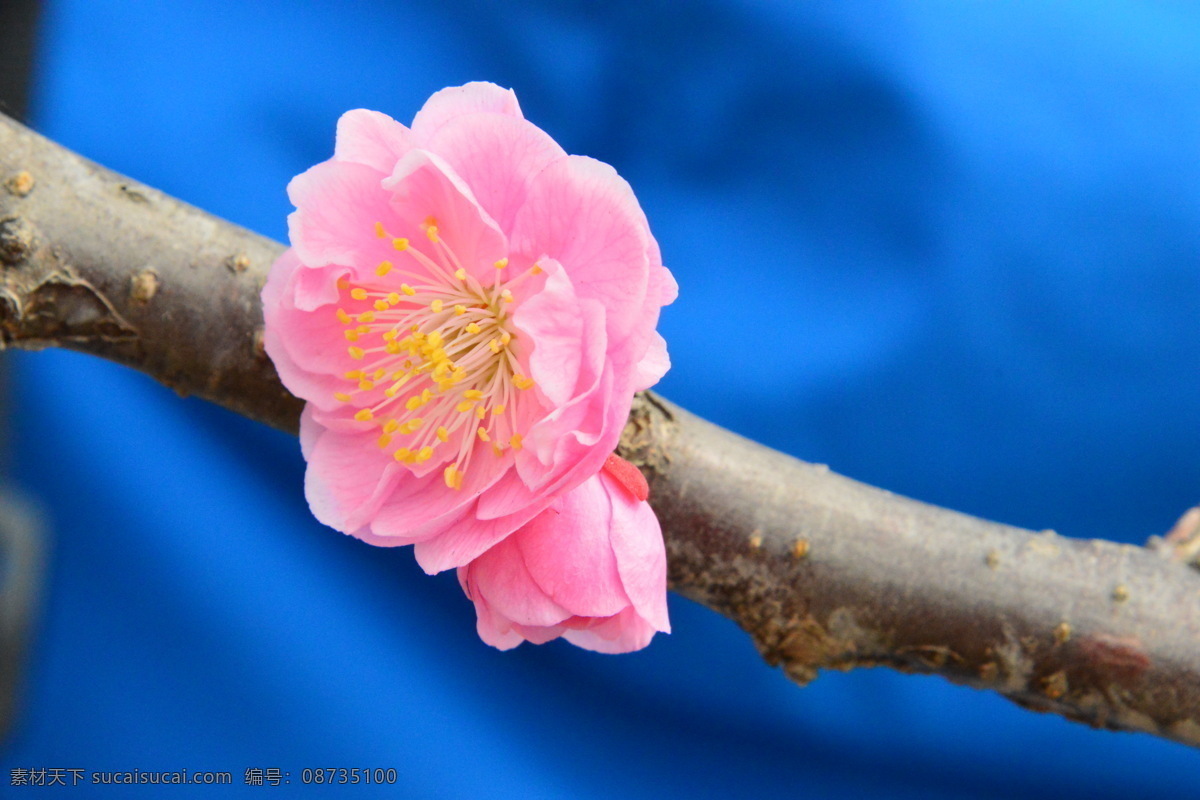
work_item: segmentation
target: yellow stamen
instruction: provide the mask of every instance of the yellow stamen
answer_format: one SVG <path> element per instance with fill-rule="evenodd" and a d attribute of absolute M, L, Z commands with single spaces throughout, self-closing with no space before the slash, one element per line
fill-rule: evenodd
<path fill-rule="evenodd" d="M 335 281 L 335 285 L 338 290 L 344 290 L 348 289 L 350 285 L 348 280 L 344 277 L 340 277 Z"/>
<path fill-rule="evenodd" d="M 356 300 L 362 300 L 366 299 L 367 295 L 366 289 L 361 288 L 354 288 L 351 292 L 351 297 Z"/>
<path fill-rule="evenodd" d="M 483 398 L 483 391 L 473 389 L 464 391 L 462 396 L 466 399 L 473 400 L 479 400 Z"/>
<path fill-rule="evenodd" d="M 387 302 L 391 305 L 395 305 L 399 303 L 401 299 L 400 295 L 395 292 L 391 292 L 387 297 Z"/>
<path fill-rule="evenodd" d="M 484 427 L 480 426 L 477 430 L 477 435 L 479 439 L 485 442 L 491 441 L 490 436 Z"/>
<path fill-rule="evenodd" d="M 507 267 L 510 260 L 506 257 L 500 259 L 494 263 L 495 269 L 503 269 Z"/>
<path fill-rule="evenodd" d="M 382 223 L 383 222 L 376 222 L 374 226 L 375 232 L 378 238 L 386 238 L 386 232 Z"/>
<path fill-rule="evenodd" d="M 432 456 L 435 449 L 431 446 L 425 446 L 420 449 L 416 458 L 418 462 L 423 462 L 428 461 Z"/>
<path fill-rule="evenodd" d="M 466 306 L 457 303 L 454 307 L 454 311 L 455 315 L 460 316 L 466 313 Z"/>
<path fill-rule="evenodd" d="M 355 420 L 364 422 L 369 421 L 373 418 L 373 414 L 370 409 L 363 408 L 354 415 Z"/>
<path fill-rule="evenodd" d="M 359 336 L 358 332 L 355 330 L 348 330 L 344 331 L 345 338 L 349 341 L 354 342 L 358 340 Z"/>
<path fill-rule="evenodd" d="M 345 403 L 351 401 L 351 396 L 345 393 L 338 392 L 334 394 L 334 397 L 337 401 Z"/>
<path fill-rule="evenodd" d="M 338 308 L 336 314 L 337 318 L 341 323 L 346 324 L 350 323 L 352 319 L 342 308 Z"/>
<path fill-rule="evenodd" d="M 438 229 L 436 225 L 431 225 L 426 228 L 426 234 L 430 241 L 436 243 L 439 241 L 438 236 Z"/>
<path fill-rule="evenodd" d="M 405 238 L 395 238 L 392 243 L 394 248 L 398 251 L 404 251 L 408 248 L 409 244 L 409 240 Z"/>
<path fill-rule="evenodd" d="M 481 330 L 480 326 L 474 322 L 470 322 L 466 327 L 467 331 L 472 334 L 478 334 Z"/>
<path fill-rule="evenodd" d="M 436 313 L 440 313 L 443 308 L 443 300 L 438 299 L 431 302 L 431 310 Z"/>
<path fill-rule="evenodd" d="M 534 381 L 523 375 L 518 373 L 513 375 L 512 379 L 513 385 L 522 390 L 530 388 L 534 385 Z"/>
<path fill-rule="evenodd" d="M 364 358 L 365 352 L 361 347 L 356 346 L 352 346 L 348 348 L 348 352 L 351 357 L 356 360 L 360 360 Z"/>
<path fill-rule="evenodd" d="M 356 381 L 362 379 L 364 373 L 360 370 L 353 370 L 345 373 L 344 377 L 348 380 L 352 380 Z"/>
<path fill-rule="evenodd" d="M 486 415 L 486 409 L 482 404 L 475 409 L 475 414 L 478 419 L 482 420 Z"/>
<path fill-rule="evenodd" d="M 392 262 L 388 261 L 383 261 L 376 267 L 376 274 L 381 277 L 387 275 L 392 270 L 393 266 Z"/>
<path fill-rule="evenodd" d="M 448 430 L 443 426 L 439 426 L 436 431 L 436 435 L 439 440 L 444 443 L 448 441 Z"/>
<path fill-rule="evenodd" d="M 474 406 L 473 401 L 465 400 L 456 405 L 456 412 L 462 413 L 470 411 Z"/>
<path fill-rule="evenodd" d="M 531 273 L 535 275 L 543 274 L 544 270 L 539 264 L 534 264 L 531 269 Z"/>
<path fill-rule="evenodd" d="M 455 489 L 461 489 L 463 473 L 459 472 L 456 465 L 452 464 L 444 469 L 444 479 L 448 488 Z"/>
<path fill-rule="evenodd" d="M 369 391 L 375 387 L 374 382 L 365 379 L 359 382 L 359 389 L 363 391 Z"/>
<path fill-rule="evenodd" d="M 375 313 L 372 311 L 368 311 L 362 313 L 358 315 L 358 321 L 362 323 L 369 323 L 375 321 Z M 366 331 L 359 331 L 364 333 L 368 331 Z"/>
<path fill-rule="evenodd" d="M 387 311 L 390 307 L 389 300 L 382 299 L 375 301 L 374 308 L 378 311 Z"/>
<path fill-rule="evenodd" d="M 488 344 L 489 347 L 494 354 L 498 354 L 500 352 L 500 348 L 499 343 L 497 339 L 491 339 Z"/>
<path fill-rule="evenodd" d="M 460 267 L 460 268 L 456 270 L 454 274 L 457 279 L 462 281 L 466 281 L 467 275 L 465 269 Z"/>
<path fill-rule="evenodd" d="M 510 439 L 509 443 L 512 449 L 517 450 L 522 449 L 522 443 L 523 439 L 520 434 L 513 434 Z"/>
<path fill-rule="evenodd" d="M 386 448 L 390 443 L 393 437 L 387 434 L 383 434 L 378 438 L 377 445 L 380 449 Z"/>
<path fill-rule="evenodd" d="M 415 289 L 407 284 L 401 284 L 401 290 L 404 294 L 408 296 L 412 296 L 416 294 Z"/>
<path fill-rule="evenodd" d="M 492 415 L 498 415 L 503 413 L 506 407 L 503 405 L 497 405 L 492 408 Z"/>

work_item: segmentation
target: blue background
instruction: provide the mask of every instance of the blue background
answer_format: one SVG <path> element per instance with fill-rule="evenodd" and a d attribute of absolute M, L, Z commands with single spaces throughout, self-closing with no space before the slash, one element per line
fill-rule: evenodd
<path fill-rule="evenodd" d="M 284 239 L 288 178 L 330 155 L 338 114 L 363 105 L 407 121 L 433 90 L 479 78 L 514 87 L 527 116 L 571 151 L 611 162 L 634 185 L 682 291 L 661 322 L 675 364 L 660 390 L 692 411 L 777 448 L 891 490 L 1011 524 L 1135 542 L 1164 531 L 1200 494 L 1200 18 L 1194 3 L 573 2 L 140 2 L 57 0 L 46 7 L 32 117 L 35 127 L 91 158 L 257 231 Z M 672 596 L 673 633 L 635 656 L 604 657 L 557 644 L 500 654 L 476 640 L 472 610 L 451 576 L 423 577 L 408 551 L 377 550 L 318 526 L 307 513 L 297 441 L 195 400 L 182 400 L 138 373 L 65 352 L 15 355 L 17 479 L 46 509 L 55 539 L 22 723 L 0 751 L 0 766 L 109 770 L 232 770 L 279 767 L 292 773 L 291 789 L 234 787 L 249 796 L 317 793 L 297 785 L 303 767 L 396 767 L 400 797 L 653 797 L 1106 798 L 1191 796 L 1200 768 L 1197 752 L 1150 736 L 1106 733 L 1020 710 L 997 696 L 881 670 L 826 674 L 803 691 L 763 664 L 733 623 Z"/>

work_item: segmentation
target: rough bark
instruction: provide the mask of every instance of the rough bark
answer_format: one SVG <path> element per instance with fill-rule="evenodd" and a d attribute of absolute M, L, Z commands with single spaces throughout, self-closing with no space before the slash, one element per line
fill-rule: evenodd
<path fill-rule="evenodd" d="M 1105 728 L 1144 731 L 1200 746 L 1200 572 L 1194 569 L 1200 512 L 1185 516 L 1172 534 L 1147 548 L 1069 539 L 988 522 L 875 489 L 745 440 L 647 393 L 638 398 L 623 438 L 622 454 L 644 469 L 667 539 L 671 588 L 735 620 L 751 635 L 765 658 L 802 684 L 822 670 L 884 665 L 1000 692 L 1021 705 Z M 183 394 L 196 394 L 257 420 L 294 432 L 301 404 L 284 390 L 262 351 L 259 291 L 280 246 L 72 155 L 13 122 L 0 118 L 0 338 L 9 347 L 63 346 L 137 367 Z"/>

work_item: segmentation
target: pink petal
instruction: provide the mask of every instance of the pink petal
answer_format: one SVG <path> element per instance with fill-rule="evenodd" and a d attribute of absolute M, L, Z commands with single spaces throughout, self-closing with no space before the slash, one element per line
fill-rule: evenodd
<path fill-rule="evenodd" d="M 553 601 L 532 578 L 516 544 L 509 539 L 499 543 L 473 561 L 467 568 L 472 594 L 483 598 L 492 611 L 517 624 L 533 626 L 555 625 L 570 617 L 571 613 Z"/>
<path fill-rule="evenodd" d="M 666 601 L 666 555 L 660 524 L 647 502 L 634 500 L 609 476 L 602 472 L 600 476 L 612 502 L 612 521 L 609 531 L 610 541 L 623 587 L 634 608 L 653 628 L 665 632 L 670 631 Z"/>
<path fill-rule="evenodd" d="M 636 332 L 645 337 L 654 324 L 643 322 L 649 277 L 651 238 L 641 210 L 630 187 L 610 166 L 586 157 L 569 156 L 554 162 L 538 174 L 529 190 L 527 199 L 517 216 L 511 237 L 514 250 L 532 254 L 544 254 L 559 261 L 568 272 L 579 297 L 600 300 L 606 309 L 608 338 L 617 345 Z"/>
<path fill-rule="evenodd" d="M 288 217 L 290 239 L 298 257 L 305 265 L 316 267 L 335 264 L 354 268 L 354 278 L 371 275 L 379 262 L 395 254 L 388 242 L 377 237 L 374 222 L 388 220 L 390 215 L 389 196 L 381 184 L 382 177 L 374 168 L 350 162 L 327 161 L 317 165 L 293 179 L 288 186 L 289 198 L 298 209 Z"/>
<path fill-rule="evenodd" d="M 495 222 L 479 204 L 467 184 L 439 157 L 423 150 L 412 150 L 397 163 L 391 175 L 383 181 L 383 188 L 391 192 L 389 224 L 391 235 L 409 239 L 411 247 L 418 248 L 437 263 L 442 260 L 434 243 L 428 240 L 424 232 L 424 221 L 431 216 L 436 220 L 439 236 L 449 247 L 465 270 L 479 279 L 494 280 L 494 263 L 507 254 L 507 241 Z M 415 269 L 414 262 L 402 259 L 404 254 L 393 253 L 396 265 L 408 270 Z"/>
<path fill-rule="evenodd" d="M 378 509 L 371 521 L 371 531 L 374 536 L 406 543 L 416 543 L 434 539 L 443 535 L 449 529 L 473 529 L 475 516 L 474 509 L 478 496 L 486 491 L 505 474 L 502 462 L 484 458 L 473 463 L 466 473 L 461 490 L 447 487 L 441 472 L 431 473 L 419 478 L 406 470 L 401 477 L 405 490 L 394 494 Z M 439 567 L 436 571 L 461 566 L 497 540 L 491 537 L 470 557 Z M 515 529 L 514 525 L 503 531 L 505 535 Z"/>
<path fill-rule="evenodd" d="M 552 496 L 541 496 L 533 504 L 524 507 L 507 516 L 493 519 L 481 519 L 475 514 L 469 514 L 454 524 L 442 526 L 436 536 L 415 543 L 414 554 L 419 564 L 429 575 L 468 563 L 545 510 L 552 500 Z"/>
<path fill-rule="evenodd" d="M 355 109 L 345 112 L 338 121 L 334 156 L 335 160 L 366 165 L 382 173 L 379 179 L 391 173 L 396 163 L 414 146 L 409 129 L 385 114 L 367 109 Z"/>
<path fill-rule="evenodd" d="M 472 189 L 481 205 L 496 221 L 502 231 L 511 231 L 517 211 L 524 202 L 530 184 L 538 173 L 553 161 L 566 157 L 566 153 L 549 135 L 519 116 L 502 116 L 492 113 L 469 113 L 450 119 L 425 141 L 425 148 L 440 155 Z"/>
<path fill-rule="evenodd" d="M 342 350 L 334 351 L 323 344 L 333 323 L 332 314 L 327 321 L 318 314 L 296 310 L 296 294 L 311 301 L 319 290 L 303 284 L 313 281 L 313 276 L 327 275 L 328 285 L 332 287 L 334 279 L 329 271 L 308 269 L 300 265 L 294 251 L 288 249 L 272 268 L 262 294 L 265 321 L 264 332 L 264 346 L 285 386 L 295 395 L 330 410 L 338 405 L 333 393 L 341 390 L 343 384 L 336 375 L 346 355 Z M 318 277 L 315 281 L 319 284 L 326 280 Z"/>
<path fill-rule="evenodd" d="M 523 118 L 515 93 L 488 82 L 471 82 L 459 87 L 451 87 L 435 92 L 414 117 L 412 131 L 415 137 L 423 146 L 443 125 L 457 117 L 468 114 L 483 112 Z"/>
<path fill-rule="evenodd" d="M 541 626 L 527 626 L 514 623 L 512 628 L 532 644 L 538 645 L 546 643 L 562 636 L 566 629 L 565 625 Z"/>
<path fill-rule="evenodd" d="M 557 407 L 527 431 L 524 437 L 524 449 L 517 455 L 517 467 L 531 487 L 539 488 L 548 482 L 562 465 L 570 463 L 576 449 L 568 439 L 590 446 L 605 447 L 596 443 L 602 433 L 616 424 L 623 427 L 628 408 L 611 415 L 604 412 L 609 407 L 612 393 L 611 367 L 606 360 L 606 344 L 603 307 L 595 301 L 586 301 L 579 304 L 579 317 L 582 324 L 580 375 L 570 400 Z M 605 456 L 615 448 L 615 437 L 612 446 L 595 455 L 595 472 Z M 544 467 L 552 468 L 549 473 L 537 467 L 532 456 Z M 619 426 L 614 436 L 619 438 Z"/>
<path fill-rule="evenodd" d="M 654 628 L 644 620 L 631 608 L 627 608 L 619 614 L 590 627 L 579 629 L 569 629 L 562 635 L 566 640 L 582 648 L 606 654 L 615 654 L 631 652 L 642 649 L 649 644 L 655 632 Z"/>
<path fill-rule="evenodd" d="M 636 366 L 633 380 L 635 391 L 643 391 L 653 386 L 663 377 L 670 367 L 670 362 L 665 340 L 657 331 L 653 331 L 646 353 Z"/>
<path fill-rule="evenodd" d="M 513 628 L 512 623 L 493 611 L 485 600 L 476 600 L 474 603 L 477 616 L 477 631 L 482 641 L 502 651 L 512 649 L 519 645 L 525 640 L 523 636 Z"/>
<path fill-rule="evenodd" d="M 378 510 L 394 486 L 399 465 L 374 446 L 375 433 L 370 432 L 354 435 L 325 430 L 311 438 L 305 482 L 305 494 L 314 515 L 323 523 L 344 532 L 356 530 Z M 310 427 L 314 424 L 310 415 L 302 415 L 301 425 Z"/>
<path fill-rule="evenodd" d="M 539 587 L 557 603 L 575 615 L 597 617 L 613 615 L 629 604 L 620 579 L 608 532 L 611 521 L 611 502 L 598 477 L 593 477 L 561 497 L 556 504 L 504 541 L 516 543 L 530 574 Z"/>
<path fill-rule="evenodd" d="M 581 310 L 568 276 L 556 261 L 548 259 L 541 263 L 547 275 L 542 289 L 527 299 L 513 313 L 513 323 L 534 344 L 528 360 L 532 377 L 543 394 L 556 406 L 564 405 L 575 395 L 583 352 L 584 323 Z"/>

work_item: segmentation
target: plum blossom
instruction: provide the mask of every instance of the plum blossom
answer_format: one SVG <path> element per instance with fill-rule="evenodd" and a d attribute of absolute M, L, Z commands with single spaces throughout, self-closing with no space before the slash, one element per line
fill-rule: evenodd
<path fill-rule="evenodd" d="M 561 636 L 580 647 L 607 653 L 629 652 L 646 646 L 656 631 L 669 632 L 665 593 L 665 553 L 658 521 L 642 494 L 622 482 L 620 464 L 636 472 L 626 461 L 611 465 L 560 498 L 526 525 L 458 571 L 459 580 L 477 611 L 477 629 L 484 642 L 505 650 L 527 641 L 539 644 Z"/>
<path fill-rule="evenodd" d="M 379 112 L 354 109 L 339 119 L 334 156 L 293 179 L 287 190 L 296 209 L 289 217 L 290 248 L 276 261 L 263 290 L 266 349 L 287 389 L 307 401 L 300 427 L 307 501 L 319 521 L 378 546 L 413 545 L 417 561 L 429 573 L 465 566 L 481 580 L 498 556 L 486 554 L 520 531 L 510 548 L 554 534 L 564 555 L 600 536 L 619 541 L 618 522 L 632 513 L 643 536 L 661 538 L 648 506 L 601 514 L 598 473 L 616 445 L 635 393 L 654 384 L 669 367 L 665 344 L 655 329 L 660 310 L 678 291 L 632 191 L 610 166 L 589 158 L 567 154 L 545 133 L 524 119 L 513 93 L 488 83 L 475 83 L 434 93 L 408 127 Z M 665 622 L 625 585 L 624 607 L 655 629 L 664 630 Z M 566 605 L 574 617 L 607 618 L 610 604 Z M 611 643 L 611 623 L 594 623 L 595 635 Z M 594 526 L 582 533 L 562 518 Z M 561 620 L 554 624 L 578 632 L 585 629 Z"/>

